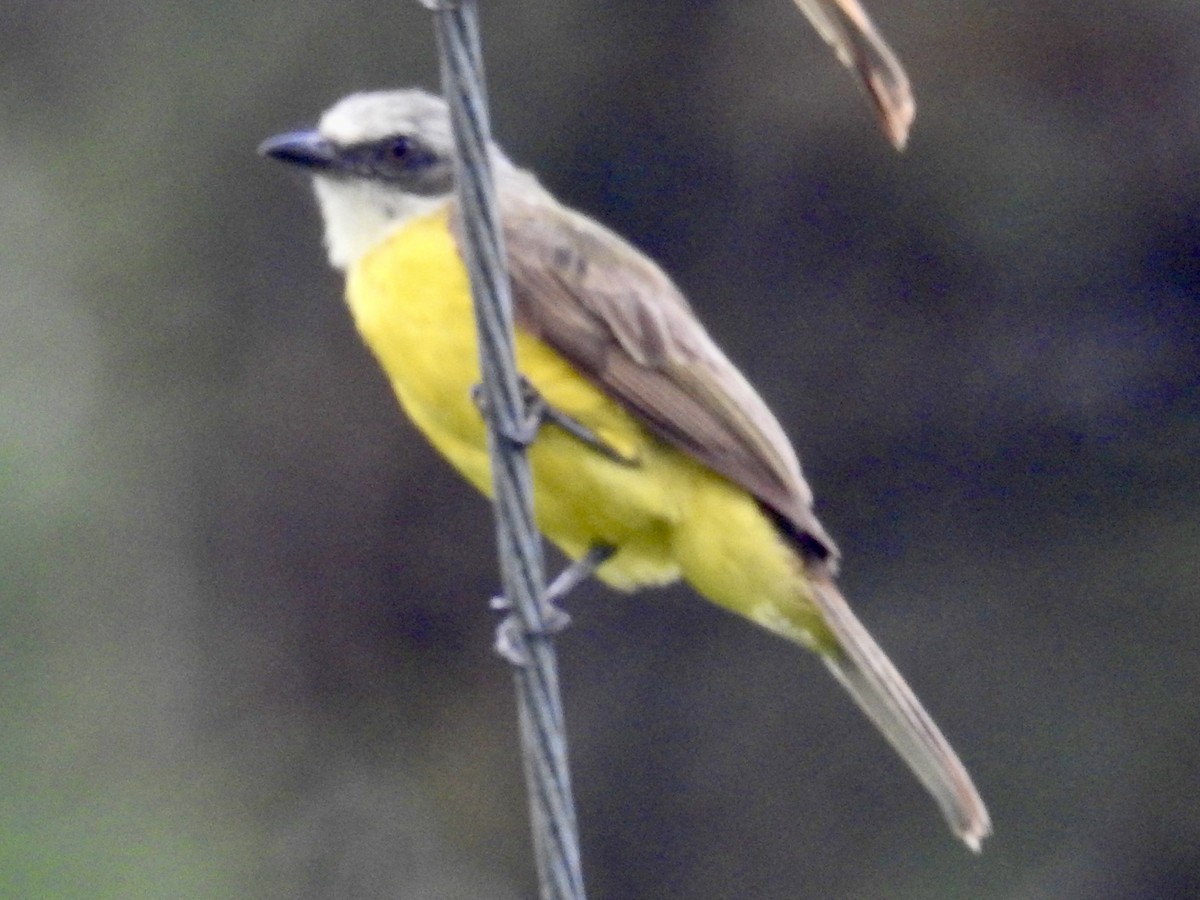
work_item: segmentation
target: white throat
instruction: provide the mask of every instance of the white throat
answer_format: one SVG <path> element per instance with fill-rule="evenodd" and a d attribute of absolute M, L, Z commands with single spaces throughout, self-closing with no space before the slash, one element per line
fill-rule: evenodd
<path fill-rule="evenodd" d="M 432 212 L 449 201 L 449 195 L 425 197 L 390 190 L 378 184 L 352 179 L 339 180 L 317 176 L 313 181 L 325 226 L 325 241 L 330 262 L 335 268 L 346 270 L 393 233 L 415 218 Z"/>

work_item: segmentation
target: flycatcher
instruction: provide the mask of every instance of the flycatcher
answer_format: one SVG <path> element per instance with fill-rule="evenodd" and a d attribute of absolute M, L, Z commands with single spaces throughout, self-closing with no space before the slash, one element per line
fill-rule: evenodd
<path fill-rule="evenodd" d="M 667 274 L 632 246 L 587 216 L 566 208 L 495 147 L 491 148 L 512 282 L 518 367 L 548 416 L 529 449 L 539 528 L 572 559 L 595 562 L 597 577 L 622 591 L 684 579 L 704 597 L 818 653 L 932 794 L 956 835 L 975 851 L 990 832 L 989 816 L 964 766 L 907 684 L 849 608 L 835 584 L 838 551 L 812 511 L 812 496 L 786 434 L 756 392 L 713 341 Z M 460 248 L 463 224 L 454 193 L 454 152 L 447 106 L 442 99 L 418 90 L 354 94 L 327 110 L 316 129 L 284 134 L 265 141 L 260 152 L 313 174 L 330 262 L 347 273 L 346 299 L 358 329 L 380 363 L 407 415 L 456 469 L 485 494 L 492 490 L 484 421 L 472 394 L 481 380 L 470 292 Z"/>

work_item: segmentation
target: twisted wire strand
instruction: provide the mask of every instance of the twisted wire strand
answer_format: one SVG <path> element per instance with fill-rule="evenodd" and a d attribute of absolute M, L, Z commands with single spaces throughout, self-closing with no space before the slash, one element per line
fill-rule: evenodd
<path fill-rule="evenodd" d="M 518 618 L 521 664 L 514 667 L 522 748 L 541 897 L 545 900 L 581 900 L 585 897 L 555 651 L 543 621 L 544 569 L 541 539 L 534 523 L 532 481 L 524 445 L 512 438 L 526 414 L 515 362 L 511 295 L 488 150 L 490 141 L 476 0 L 420 0 L 434 14 L 444 95 L 450 109 L 456 148 L 456 177 L 464 227 L 463 251 L 474 299 L 493 478 L 498 550 L 504 592 Z"/>

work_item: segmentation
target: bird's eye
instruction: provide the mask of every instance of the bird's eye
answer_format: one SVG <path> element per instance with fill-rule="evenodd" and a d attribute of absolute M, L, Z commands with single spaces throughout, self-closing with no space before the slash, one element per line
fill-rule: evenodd
<path fill-rule="evenodd" d="M 384 159 L 395 162 L 402 162 L 408 159 L 414 148 L 413 144 L 406 136 L 396 136 L 386 141 L 382 147 L 381 155 Z"/>
<path fill-rule="evenodd" d="M 433 162 L 433 157 L 418 140 L 402 135 L 395 135 L 384 139 L 371 146 L 367 151 L 371 166 L 378 174 L 386 176 L 393 174 L 409 173 L 423 169 Z"/>
<path fill-rule="evenodd" d="M 358 177 L 375 180 L 404 182 L 421 177 L 438 162 L 437 156 L 424 145 L 421 140 L 409 135 L 396 134 L 346 147 L 342 152 L 346 171 Z"/>

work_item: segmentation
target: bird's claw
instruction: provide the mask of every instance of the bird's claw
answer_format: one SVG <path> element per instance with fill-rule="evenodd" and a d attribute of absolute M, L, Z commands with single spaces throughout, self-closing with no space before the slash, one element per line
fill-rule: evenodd
<path fill-rule="evenodd" d="M 532 445 L 544 424 L 553 424 L 611 460 L 625 466 L 636 466 L 639 460 L 625 456 L 595 432 L 571 416 L 551 406 L 532 383 L 523 374 L 519 378 L 524 410 L 523 419 L 514 423 L 500 423 L 492 416 L 481 384 L 476 384 L 471 389 L 471 399 L 484 417 L 508 440 L 517 445 L 526 448 Z"/>

